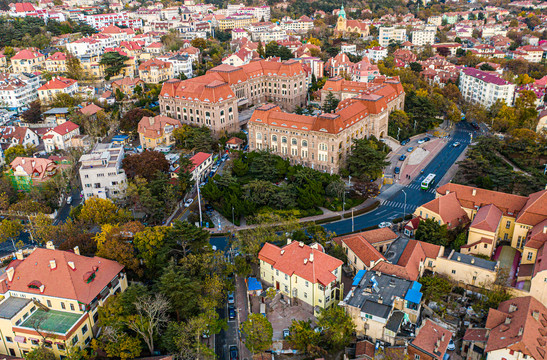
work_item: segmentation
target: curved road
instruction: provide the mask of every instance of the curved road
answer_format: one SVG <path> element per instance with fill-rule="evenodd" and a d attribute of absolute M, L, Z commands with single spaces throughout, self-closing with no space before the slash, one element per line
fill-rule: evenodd
<path fill-rule="evenodd" d="M 425 168 L 424 173 L 415 178 L 410 184 L 404 185 L 394 184 L 380 195 L 380 198 L 385 198 L 379 207 L 373 211 L 365 214 L 354 217 L 354 229 L 355 231 L 376 225 L 384 221 L 390 221 L 396 218 L 401 217 L 405 214 L 410 214 L 419 206 L 435 198 L 435 186 L 427 191 L 421 190 L 421 181 L 430 173 L 436 173 L 436 186 L 472 140 L 470 134 L 474 132 L 472 128 L 467 122 L 457 123 L 454 131 L 451 134 L 446 144 Z M 349 218 L 321 225 L 326 229 L 339 235 L 352 232 L 352 220 Z M 216 246 L 218 250 L 227 248 L 227 237 L 211 237 L 211 244 Z M 460 142 L 461 144 L 458 148 L 451 145 L 455 142 Z M 406 209 L 405 206 L 405 194 L 406 192 Z"/>

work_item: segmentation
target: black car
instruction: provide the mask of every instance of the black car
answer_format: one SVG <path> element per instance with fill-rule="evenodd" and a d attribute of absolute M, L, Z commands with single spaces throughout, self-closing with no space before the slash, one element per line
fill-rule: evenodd
<path fill-rule="evenodd" d="M 405 139 L 401 141 L 401 145 L 403 146 L 407 144 L 410 140 L 411 139 Z"/>
<path fill-rule="evenodd" d="M 430 137 L 425 137 L 423 140 L 426 142 L 430 141 L 431 140 Z"/>
<path fill-rule="evenodd" d="M 239 360 L 239 352 L 237 346 L 233 345 L 229 347 L 230 359 L 231 360 Z"/>
<path fill-rule="evenodd" d="M 236 317 L 235 308 L 232 306 L 231 305 L 228 309 L 229 320 L 234 320 Z"/>

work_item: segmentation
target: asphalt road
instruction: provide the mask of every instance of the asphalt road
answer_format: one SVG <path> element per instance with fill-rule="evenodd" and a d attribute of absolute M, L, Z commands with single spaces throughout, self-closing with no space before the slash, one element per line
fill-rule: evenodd
<path fill-rule="evenodd" d="M 457 123 L 454 131 L 450 135 L 446 144 L 430 162 L 425 168 L 424 173 L 415 178 L 412 182 L 404 186 L 397 184 L 392 185 L 386 190 L 382 192 L 382 198 L 385 199 L 379 207 L 375 210 L 366 214 L 355 216 L 353 220 L 353 228 L 351 218 L 346 219 L 322 225 L 325 229 L 339 235 L 344 234 L 373 226 L 385 221 L 390 221 L 394 219 L 413 212 L 417 207 L 431 200 L 435 197 L 435 190 L 438 183 L 461 154 L 470 143 L 471 139 L 470 134 L 474 132 L 472 128 L 467 122 Z M 436 183 L 432 188 L 427 191 L 421 190 L 421 181 L 430 173 L 436 173 Z M 218 249 L 226 249 L 227 245 L 227 237 L 211 237 L 211 244 L 215 245 Z M 451 145 L 455 142 L 460 142 L 461 144 L 458 148 Z"/>

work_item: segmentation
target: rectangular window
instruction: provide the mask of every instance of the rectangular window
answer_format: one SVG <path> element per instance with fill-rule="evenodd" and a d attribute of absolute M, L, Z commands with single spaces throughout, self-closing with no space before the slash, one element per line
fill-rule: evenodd
<path fill-rule="evenodd" d="M 511 221 L 507 221 L 506 225 L 506 229 L 509 229 L 511 225 Z"/>
<path fill-rule="evenodd" d="M 11 337 L 6 336 L 6 341 L 10 343 L 14 342 L 13 341 Z"/>
<path fill-rule="evenodd" d="M 414 358 L 416 360 L 420 360 L 420 355 L 416 354 L 415 353 Z"/>
<path fill-rule="evenodd" d="M 71 302 L 70 304 L 70 308 L 73 312 L 75 310 L 74 307 L 74 306 Z"/>
<path fill-rule="evenodd" d="M 63 310 L 67 308 L 66 307 L 64 303 L 65 302 L 61 302 L 61 307 Z"/>
<path fill-rule="evenodd" d="M 82 335 L 86 335 L 84 334 L 88 331 L 88 327 L 87 324 L 83 326 L 82 329 Z"/>
<path fill-rule="evenodd" d="M 72 345 L 75 345 L 78 341 L 78 337 L 76 334 L 72 339 Z"/>
<path fill-rule="evenodd" d="M 452 270 L 452 274 L 456 274 L 456 270 Z"/>
<path fill-rule="evenodd" d="M 530 261 L 531 261 L 533 257 L 533 253 L 532 252 L 528 252 L 527 256 L 527 260 Z"/>

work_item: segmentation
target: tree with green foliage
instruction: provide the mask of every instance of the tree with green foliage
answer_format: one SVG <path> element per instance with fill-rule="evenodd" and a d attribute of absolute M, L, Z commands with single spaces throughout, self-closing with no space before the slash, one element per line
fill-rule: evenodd
<path fill-rule="evenodd" d="M 257 51 L 258 55 L 259 54 L 262 59 L 266 58 L 266 53 L 263 45 L 260 39 L 258 42 Z"/>
<path fill-rule="evenodd" d="M 46 348 L 42 345 L 43 346 L 36 347 L 34 348 L 29 352 L 25 355 L 25 359 L 30 360 L 53 360 L 57 359 L 55 353 L 51 350 Z"/>
<path fill-rule="evenodd" d="M 253 354 L 261 353 L 269 349 L 273 343 L 272 339 L 273 335 L 273 327 L 266 317 L 260 314 L 253 313 L 249 315 L 248 319 L 242 323 L 240 329 L 246 346 L 251 352 Z"/>
<path fill-rule="evenodd" d="M 439 222 L 432 219 L 426 219 L 420 221 L 418 228 L 416 231 L 416 239 L 422 241 L 438 245 L 444 246 L 448 245 L 448 232 L 446 224 L 440 226 Z"/>
<path fill-rule="evenodd" d="M 110 77 L 118 75 L 123 68 L 129 66 L 124 63 L 131 58 L 127 57 L 129 56 L 123 55 L 116 51 L 111 51 L 103 54 L 99 63 L 105 66 L 105 79 L 109 81 Z"/>
<path fill-rule="evenodd" d="M 340 101 L 339 99 L 335 97 L 333 93 L 329 91 L 329 92 L 326 97 L 322 107 L 323 112 L 327 113 L 331 113 L 335 111 Z"/>
<path fill-rule="evenodd" d="M 211 129 L 205 126 L 200 127 L 196 127 L 188 125 L 184 125 L 174 130 L 173 134 L 175 138 L 177 147 L 195 152 L 213 152 L 217 149 L 217 144 L 212 135 Z"/>
<path fill-rule="evenodd" d="M 370 139 L 353 139 L 353 144 L 351 148 L 351 152 L 346 161 L 346 165 L 347 169 L 353 177 L 364 179 L 375 179 L 381 176 L 383 169 L 389 164 L 386 160 L 387 153 L 381 149 L 378 141 L 372 138 Z"/>
<path fill-rule="evenodd" d="M 424 298 L 429 300 L 436 301 L 440 300 L 444 296 L 452 291 L 453 285 L 449 279 L 442 277 L 438 275 L 425 276 L 421 277 L 419 281 L 422 285 L 422 291 Z"/>
<path fill-rule="evenodd" d="M 420 73 L 422 71 L 422 67 L 420 63 L 416 62 L 410 62 L 409 65 L 411 70 L 417 73 Z"/>
<path fill-rule="evenodd" d="M 86 200 L 79 214 L 78 219 L 87 224 L 97 225 L 123 223 L 128 221 L 131 219 L 131 215 L 127 210 L 117 207 L 111 200 L 93 197 Z"/>
<path fill-rule="evenodd" d="M 320 332 L 315 331 L 312 327 L 310 320 L 306 321 L 302 320 L 293 320 L 289 330 L 290 334 L 288 340 L 292 347 L 304 354 L 314 358 L 321 358 L 326 352 L 320 347 Z"/>
<path fill-rule="evenodd" d="M 323 347 L 330 353 L 342 350 L 350 343 L 356 327 L 351 317 L 346 313 L 345 309 L 339 306 L 333 306 L 329 308 L 321 311 L 317 319 L 317 326 L 322 329 L 322 340 L 324 344 Z"/>
<path fill-rule="evenodd" d="M 0 223 L 0 241 L 6 241 L 10 240 L 15 250 L 16 250 L 14 241 L 20 234 L 23 229 L 23 225 L 17 220 L 4 219 Z"/>
<path fill-rule="evenodd" d="M 68 53 L 66 56 L 66 73 L 67 77 L 68 77 L 75 80 L 81 80 L 85 78 L 86 74 L 81 65 L 81 63 L 79 59 L 71 54 L 72 53 Z"/>
<path fill-rule="evenodd" d="M 10 147 L 4 151 L 4 156 L 6 164 L 10 164 L 15 158 L 20 157 L 31 157 L 34 151 L 34 148 L 29 146 L 29 147 L 19 144 Z"/>

